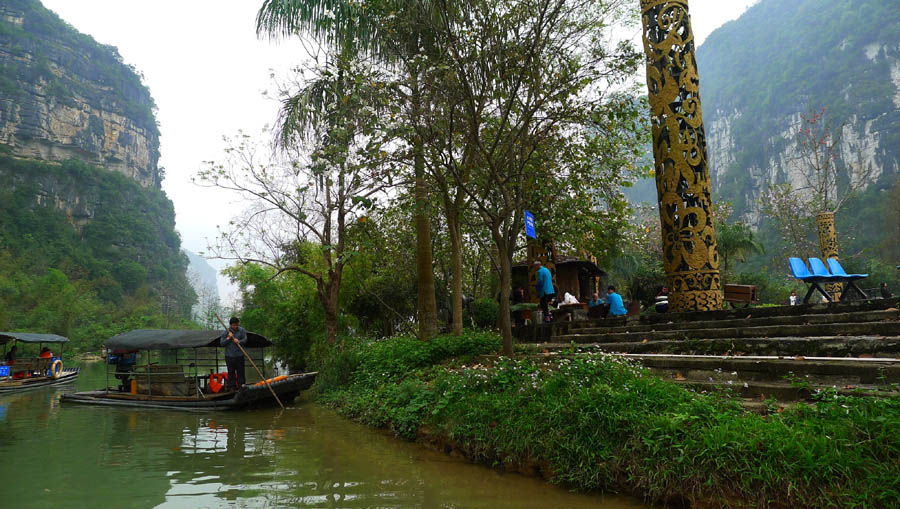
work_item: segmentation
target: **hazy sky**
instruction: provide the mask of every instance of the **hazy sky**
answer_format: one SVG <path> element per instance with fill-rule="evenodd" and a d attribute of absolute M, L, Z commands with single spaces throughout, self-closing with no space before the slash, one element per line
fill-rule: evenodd
<path fill-rule="evenodd" d="M 255 135 L 276 119 L 278 103 L 262 97 L 261 92 L 271 87 L 270 68 L 281 74 L 305 54 L 292 42 L 273 43 L 256 39 L 255 16 L 261 0 L 156 0 L 152 2 L 132 0 L 42 0 L 43 4 L 80 31 L 88 34 L 101 43 L 116 46 L 126 62 L 142 72 L 158 108 L 157 116 L 161 132 L 161 165 L 167 170 L 163 188 L 175 205 L 177 226 L 184 247 L 195 252 L 206 250 L 208 239 L 215 238 L 217 225 L 225 224 L 241 206 L 223 193 L 193 185 L 190 180 L 206 160 L 220 160 L 223 148 L 222 135 L 234 135 L 240 129 Z M 689 0 L 695 35 L 699 44 L 718 26 L 737 17 L 758 0 Z"/>

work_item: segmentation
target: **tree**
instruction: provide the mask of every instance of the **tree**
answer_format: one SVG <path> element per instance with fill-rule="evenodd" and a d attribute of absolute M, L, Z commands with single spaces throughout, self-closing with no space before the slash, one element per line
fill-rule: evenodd
<path fill-rule="evenodd" d="M 259 148 L 243 134 L 226 150 L 227 160 L 223 163 L 212 163 L 198 174 L 199 183 L 233 191 L 249 201 L 250 207 L 230 223 L 211 250 L 214 256 L 243 263 L 256 263 L 272 268 L 274 278 L 285 272 L 297 272 L 313 279 L 325 317 L 326 334 L 329 342 L 336 342 L 338 330 L 338 301 L 344 268 L 355 253 L 347 244 L 348 227 L 366 216 L 386 187 L 380 135 L 384 130 L 376 111 L 382 108 L 378 77 L 362 63 L 338 58 L 335 64 L 312 69 L 313 77 L 305 81 L 300 91 L 292 94 L 285 91 L 278 139 L 282 150 L 270 152 L 275 160 L 259 157 Z"/>
<path fill-rule="evenodd" d="M 794 171 L 787 173 L 785 182 L 771 185 L 761 196 L 760 203 L 762 212 L 773 220 L 792 256 L 803 255 L 812 256 L 819 251 L 813 236 L 817 216 L 824 213 L 837 214 L 847 201 L 869 184 L 872 169 L 863 165 L 861 153 L 843 154 L 841 136 L 844 124 L 834 127 L 825 120 L 826 108 L 816 113 L 802 116 L 792 129 L 796 156 L 787 163 Z M 857 161 L 846 160 L 855 156 Z"/>
<path fill-rule="evenodd" d="M 440 161 L 467 196 L 497 249 L 500 278 L 500 322 L 505 354 L 512 354 L 509 302 L 512 257 L 519 247 L 526 206 L 554 197 L 583 195 L 594 205 L 602 192 L 588 196 L 587 189 L 619 186 L 622 169 L 607 166 L 605 147 L 617 155 L 630 148 L 632 137 L 622 135 L 627 129 L 614 120 L 633 117 L 633 102 L 614 99 L 603 86 L 612 82 L 622 84 L 640 60 L 631 45 L 623 44 L 611 51 L 598 43 L 611 20 L 627 16 L 631 6 L 619 1 L 598 2 L 563 0 L 471 1 L 462 9 L 445 1 L 435 2 L 436 15 L 429 19 L 441 57 L 425 70 L 421 80 L 430 108 L 424 121 L 414 123 L 434 160 Z M 574 212 L 585 216 L 597 210 L 594 206 Z M 606 144 L 611 137 L 618 143 Z M 609 180 L 600 178 L 608 172 Z"/>
<path fill-rule="evenodd" d="M 322 43 L 333 46 L 342 55 L 361 54 L 375 57 L 380 62 L 390 64 L 397 62 L 399 56 L 419 53 L 429 40 L 429 34 L 419 29 L 421 20 L 428 17 L 430 3 L 411 0 L 392 0 L 375 4 L 337 0 L 265 0 L 257 16 L 257 32 L 276 36 L 310 35 Z M 414 172 L 416 240 L 416 254 L 418 281 L 419 337 L 427 340 L 438 332 L 430 232 L 428 221 L 428 189 L 426 183 L 422 140 L 417 136 L 409 141 L 412 146 L 412 164 Z M 411 78 L 411 88 L 406 96 L 411 105 L 410 111 L 416 120 L 423 110 L 417 78 L 422 69 L 416 66 L 403 69 Z M 406 29 L 397 32 L 393 27 L 397 19 L 403 20 Z"/>
<path fill-rule="evenodd" d="M 717 244 L 720 263 L 720 270 L 724 281 L 729 276 L 735 262 L 745 263 L 749 254 L 761 254 L 765 252 L 764 246 L 759 242 L 750 226 L 742 221 L 730 221 L 732 210 L 730 203 L 717 205 L 715 212 L 717 217 Z"/>

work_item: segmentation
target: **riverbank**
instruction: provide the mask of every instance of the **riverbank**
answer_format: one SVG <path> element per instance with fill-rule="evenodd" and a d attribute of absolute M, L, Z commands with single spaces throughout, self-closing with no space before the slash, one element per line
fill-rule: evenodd
<path fill-rule="evenodd" d="M 883 507 L 900 505 L 900 437 L 895 426 L 900 420 L 900 400 L 838 396 L 830 392 L 820 393 L 817 405 L 800 404 L 764 415 L 747 412 L 733 399 L 719 395 L 701 395 L 670 384 L 616 355 L 596 354 L 558 360 L 551 367 L 528 360 L 501 359 L 488 366 L 477 357 L 499 351 L 500 339 L 492 334 L 468 332 L 460 338 L 443 336 L 426 343 L 409 338 L 348 341 L 343 352 L 321 348 L 315 362 L 320 373 L 315 387 L 319 400 L 345 416 L 372 426 L 386 428 L 405 439 L 425 441 L 489 466 L 541 475 L 552 482 L 581 490 L 630 493 L 650 502 L 686 502 L 695 507 L 745 506 L 796 507 Z"/>

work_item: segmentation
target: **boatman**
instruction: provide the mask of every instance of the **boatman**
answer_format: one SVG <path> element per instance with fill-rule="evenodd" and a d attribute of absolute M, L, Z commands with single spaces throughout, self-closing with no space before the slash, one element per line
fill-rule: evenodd
<path fill-rule="evenodd" d="M 240 347 L 247 345 L 248 341 L 246 330 L 240 326 L 240 320 L 236 317 L 231 317 L 229 321 L 229 328 L 225 330 L 220 338 L 220 345 L 225 346 L 225 355 L 228 377 L 227 385 L 237 390 L 246 383 L 244 354 Z"/>

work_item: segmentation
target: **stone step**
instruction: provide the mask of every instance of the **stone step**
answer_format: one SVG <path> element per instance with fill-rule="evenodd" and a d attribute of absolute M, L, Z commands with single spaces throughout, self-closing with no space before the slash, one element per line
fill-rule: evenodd
<path fill-rule="evenodd" d="M 714 311 L 675 313 L 648 313 L 640 316 L 638 321 L 643 324 L 662 323 L 670 321 L 696 321 L 734 319 L 744 317 L 751 311 L 755 316 L 764 317 L 803 315 L 814 314 L 832 314 L 865 311 L 884 310 L 892 308 L 898 308 L 899 298 L 890 299 L 875 299 L 830 303 L 822 303 L 793 306 L 774 306 L 728 309 Z"/>
<path fill-rule="evenodd" d="M 683 385 L 699 392 L 728 390 L 734 397 L 747 398 L 746 402 L 764 402 L 762 410 L 769 409 L 770 398 L 780 401 L 810 401 L 817 390 L 834 390 L 839 394 L 860 396 L 899 397 L 898 386 L 900 382 L 900 359 L 856 358 L 831 357 L 791 358 L 768 356 L 747 356 L 653 355 L 625 354 L 624 357 L 637 361 L 664 380 Z M 570 348 L 551 350 L 528 356 L 539 362 L 551 365 L 564 358 L 573 358 L 585 354 L 587 349 L 575 348 L 581 352 L 574 352 Z"/>
<path fill-rule="evenodd" d="M 677 380 L 694 380 L 728 382 L 759 381 L 783 381 L 787 378 L 799 381 L 843 385 L 849 384 L 874 386 L 900 383 L 900 359 L 829 357 L 816 357 L 734 356 L 644 354 L 623 354 L 624 357 L 637 361 L 661 376 Z M 557 351 L 552 354 L 534 354 L 532 358 L 553 360 L 561 358 L 572 358 L 579 355 Z"/>
<path fill-rule="evenodd" d="M 706 382 L 686 380 L 674 382 L 697 392 L 705 393 L 723 391 L 727 391 L 733 395 L 762 402 L 769 399 L 773 399 L 777 401 L 812 401 L 815 393 L 820 390 L 835 390 L 839 395 L 866 397 L 900 397 L 900 393 L 890 390 L 884 390 L 878 387 L 852 386 L 839 387 L 815 385 L 813 384 L 800 386 L 788 383 L 767 383 L 755 382 L 733 383 Z"/>
<path fill-rule="evenodd" d="M 747 314 L 742 318 L 713 321 L 689 322 L 677 322 L 671 321 L 663 323 L 647 324 L 637 324 L 624 326 L 590 327 L 585 323 L 573 322 L 568 329 L 568 334 L 584 335 L 589 334 L 627 333 L 655 332 L 717 328 L 729 328 L 763 326 L 835 324 L 844 323 L 860 323 L 890 321 L 900 321 L 900 310 L 881 310 L 850 313 L 796 315 L 766 317 L 760 317 L 755 315 L 752 310 L 748 310 Z"/>
<path fill-rule="evenodd" d="M 615 353 L 642 354 L 738 355 L 752 355 L 793 357 L 797 356 L 814 357 L 858 357 L 862 355 L 880 358 L 900 358 L 900 334 L 893 336 L 837 336 L 769 338 L 765 337 L 747 338 L 683 339 L 644 341 L 577 343 L 577 347 Z M 564 351 L 572 349 L 572 343 L 548 342 L 529 344 L 538 351 Z"/>
<path fill-rule="evenodd" d="M 569 334 L 552 337 L 554 342 L 596 343 L 631 342 L 679 340 L 695 340 L 757 338 L 796 338 L 816 336 L 900 336 L 900 321 L 884 321 L 880 322 L 862 322 L 797 325 L 762 325 L 747 327 L 721 327 L 667 331 L 625 332 L 594 334 Z"/>
<path fill-rule="evenodd" d="M 688 356 L 648 355 L 631 355 L 630 357 L 664 378 L 679 380 L 696 380 L 716 382 L 774 381 L 779 382 L 793 380 L 798 382 L 840 386 L 853 385 L 881 386 L 900 383 L 900 360 L 837 358 L 798 358 L 756 357 Z"/>

